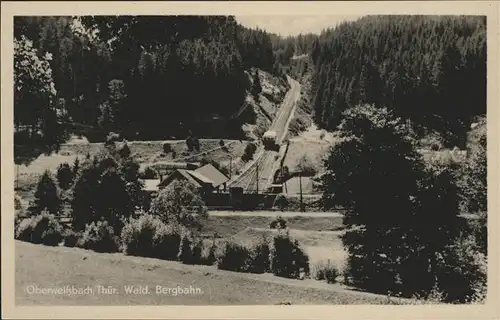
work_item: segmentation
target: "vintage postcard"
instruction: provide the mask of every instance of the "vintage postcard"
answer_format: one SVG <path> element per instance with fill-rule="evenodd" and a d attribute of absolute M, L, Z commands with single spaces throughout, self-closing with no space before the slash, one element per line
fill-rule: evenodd
<path fill-rule="evenodd" d="M 187 318 L 249 318 L 298 319 L 325 318 L 498 319 L 498 293 L 498 149 L 499 3 L 493 2 L 72 2 L 2 2 L 2 310 L 6 318 Z"/>

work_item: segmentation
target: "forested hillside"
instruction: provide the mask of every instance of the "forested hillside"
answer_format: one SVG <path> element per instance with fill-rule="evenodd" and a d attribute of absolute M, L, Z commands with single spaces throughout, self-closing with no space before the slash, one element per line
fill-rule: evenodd
<path fill-rule="evenodd" d="M 228 119 L 240 109 L 252 84 L 246 71 L 253 67 L 282 76 L 280 68 L 275 59 L 270 36 L 261 30 L 253 30 L 239 26 L 233 17 L 217 16 L 157 16 L 139 17 L 127 16 L 113 17 L 107 16 L 75 18 L 63 17 L 15 17 L 16 57 L 16 98 L 15 109 L 16 145 L 26 145 L 43 138 L 45 144 L 54 145 L 61 141 L 63 131 L 83 131 L 100 136 L 110 131 L 117 132 L 130 139 L 160 139 L 172 136 L 183 138 L 193 129 L 204 130 L 200 124 L 215 119 Z M 61 136 L 61 139 L 47 139 L 48 136 Z M 47 86 L 48 90 L 40 90 L 41 83 Z"/>
<path fill-rule="evenodd" d="M 482 17 L 436 16 L 369 16 L 354 22 L 343 23 L 334 29 L 325 30 L 313 45 L 311 57 L 315 67 L 313 85 L 315 120 L 321 127 L 333 130 L 340 123 L 342 111 L 361 103 L 375 104 L 378 108 L 385 106 L 404 119 L 409 119 L 418 133 L 426 134 L 428 130 L 439 132 L 448 145 L 465 146 L 466 134 L 475 116 L 486 113 L 486 19 Z"/>

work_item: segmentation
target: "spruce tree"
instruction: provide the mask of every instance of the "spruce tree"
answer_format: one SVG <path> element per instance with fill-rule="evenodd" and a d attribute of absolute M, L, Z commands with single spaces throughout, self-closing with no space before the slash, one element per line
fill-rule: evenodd
<path fill-rule="evenodd" d="M 36 215 L 41 214 L 41 212 L 45 210 L 51 214 L 57 215 L 60 211 L 61 207 L 61 201 L 56 183 L 52 177 L 51 173 L 47 170 L 41 176 L 37 185 L 34 195 L 34 200 L 30 206 L 28 210 L 31 215 Z"/>

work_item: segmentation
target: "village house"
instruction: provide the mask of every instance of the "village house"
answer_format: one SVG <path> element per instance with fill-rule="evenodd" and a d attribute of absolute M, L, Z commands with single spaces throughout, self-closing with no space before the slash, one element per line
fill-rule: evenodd
<path fill-rule="evenodd" d="M 194 170 L 184 169 L 177 169 L 170 172 L 165 178 L 155 179 L 148 179 L 144 180 L 144 190 L 153 196 L 169 185 L 174 181 L 186 181 L 198 189 L 204 194 L 208 194 L 216 192 L 222 192 L 226 191 L 229 178 L 212 165 L 208 164 Z"/>

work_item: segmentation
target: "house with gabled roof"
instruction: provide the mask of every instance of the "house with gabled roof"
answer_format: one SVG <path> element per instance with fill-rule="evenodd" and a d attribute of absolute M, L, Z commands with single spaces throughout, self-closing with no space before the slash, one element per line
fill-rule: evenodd
<path fill-rule="evenodd" d="M 230 179 L 212 165 L 210 163 L 195 170 L 177 169 L 170 174 L 158 184 L 159 191 L 160 190 L 166 187 L 176 180 L 186 181 L 194 186 L 204 193 L 211 193 L 215 191 L 219 192 L 221 191 L 225 191 L 227 182 Z"/>

